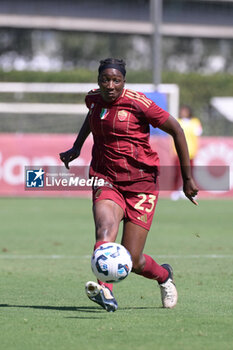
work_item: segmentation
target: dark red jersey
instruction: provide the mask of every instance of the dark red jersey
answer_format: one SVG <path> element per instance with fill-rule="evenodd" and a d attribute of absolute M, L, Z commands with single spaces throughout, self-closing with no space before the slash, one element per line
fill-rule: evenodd
<path fill-rule="evenodd" d="M 150 180 L 156 176 L 159 164 L 159 160 L 157 152 L 150 147 L 149 140 L 149 123 L 154 127 L 158 127 L 164 123 L 169 117 L 169 113 L 163 110 L 143 94 L 129 89 L 124 89 L 122 94 L 117 100 L 112 103 L 106 103 L 102 98 L 99 89 L 90 91 L 86 97 L 86 104 L 89 110 L 89 121 L 94 140 L 90 170 L 90 176 L 104 177 L 113 182 Z"/>

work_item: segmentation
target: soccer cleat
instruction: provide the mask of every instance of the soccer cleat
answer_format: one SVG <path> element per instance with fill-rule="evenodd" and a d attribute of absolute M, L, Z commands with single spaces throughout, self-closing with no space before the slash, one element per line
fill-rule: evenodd
<path fill-rule="evenodd" d="M 117 302 L 114 297 L 111 291 L 106 287 L 102 286 L 95 282 L 90 281 L 86 283 L 85 290 L 87 295 L 89 299 L 97 303 L 108 312 L 113 312 L 117 310 L 118 306 Z"/>
<path fill-rule="evenodd" d="M 172 267 L 168 264 L 164 264 L 160 266 L 164 267 L 167 271 L 168 271 L 169 275 L 167 280 L 159 285 L 160 286 L 162 303 L 164 308 L 173 308 L 176 306 L 178 298 L 178 295 L 176 287 L 173 280 L 173 272 Z"/>

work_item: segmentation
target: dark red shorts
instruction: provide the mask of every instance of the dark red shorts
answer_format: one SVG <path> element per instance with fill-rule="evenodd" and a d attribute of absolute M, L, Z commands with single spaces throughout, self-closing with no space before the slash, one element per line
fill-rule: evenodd
<path fill-rule="evenodd" d="M 148 183 L 148 181 L 144 187 L 141 183 L 139 187 L 144 189 L 144 191 L 134 191 L 132 186 L 130 186 L 130 192 L 128 186 L 120 185 L 114 186 L 110 183 L 106 185 L 93 189 L 93 204 L 101 200 L 109 199 L 113 201 L 119 205 L 123 209 L 124 213 L 124 220 L 128 220 L 144 228 L 149 231 L 150 227 L 152 223 L 154 213 L 158 198 L 158 190 L 154 183 Z M 134 186 L 135 189 L 139 186 Z"/>

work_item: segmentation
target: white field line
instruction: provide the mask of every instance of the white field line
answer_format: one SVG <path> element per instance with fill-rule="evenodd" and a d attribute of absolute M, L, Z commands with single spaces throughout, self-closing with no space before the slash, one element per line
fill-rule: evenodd
<path fill-rule="evenodd" d="M 89 255 L 24 255 L 4 254 L 0 254 L 0 260 L 8 260 L 6 259 L 13 260 L 60 260 L 85 259 L 89 259 L 92 257 Z M 211 255 L 205 254 L 201 254 L 199 255 L 156 255 L 157 260 L 158 259 L 170 259 L 168 258 L 175 259 L 232 259 L 233 255 L 227 255 L 209 254 Z"/>
<path fill-rule="evenodd" d="M 32 259 L 39 260 L 47 260 L 47 259 L 51 260 L 55 259 L 53 260 L 70 259 L 87 259 L 92 257 L 87 255 L 82 256 L 60 255 L 22 255 L 6 254 L 2 255 L 0 255 L 0 259 L 25 260 L 29 259 L 30 260 L 34 260 Z"/>

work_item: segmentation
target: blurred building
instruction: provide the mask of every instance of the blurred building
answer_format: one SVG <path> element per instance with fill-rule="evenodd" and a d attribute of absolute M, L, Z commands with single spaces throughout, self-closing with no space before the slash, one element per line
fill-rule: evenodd
<path fill-rule="evenodd" d="M 140 34 L 151 34 L 152 28 L 150 21 L 150 0 L 113 0 L 109 1 L 105 0 L 68 0 L 64 1 L 52 0 L 42 0 L 38 1 L 34 0 L 2 0 L 0 3 L 0 27 L 33 28 L 45 28 L 67 30 Z M 213 38 L 233 38 L 233 0 L 163 0 L 163 14 L 161 31 L 163 35 L 172 36 L 206 37 Z"/>
<path fill-rule="evenodd" d="M 14 71 L 69 71 L 77 68 L 95 70 L 100 59 L 112 56 L 124 58 L 127 62 L 128 78 L 131 71 L 142 72 L 144 82 L 150 82 L 152 77 L 153 65 L 158 60 L 153 58 L 153 47 L 151 38 L 153 31 L 151 4 L 157 0 L 65 0 L 0 0 L 0 68 L 3 72 Z M 161 70 L 168 73 L 172 72 L 187 73 L 194 72 L 207 75 L 222 72 L 233 75 L 233 44 L 233 0 L 161 0 L 163 7 L 160 31 L 163 37 L 162 43 L 157 52 L 162 54 Z M 227 119 L 223 127 L 222 112 L 214 104 L 214 109 L 209 108 L 210 98 L 218 96 L 216 92 L 205 97 L 205 101 L 201 101 L 196 95 L 180 95 L 184 103 L 191 103 L 196 113 L 205 119 L 205 132 L 209 134 L 231 134 L 232 123 Z M 208 90 L 200 82 L 199 94 L 204 96 L 203 89 Z M 15 98 L 21 101 L 22 97 L 19 93 Z M 169 82 L 181 84 L 172 78 Z M 185 86 L 182 91 L 192 89 Z M 214 121 L 210 129 L 210 121 Z M 222 91 L 221 96 L 226 93 Z"/>

